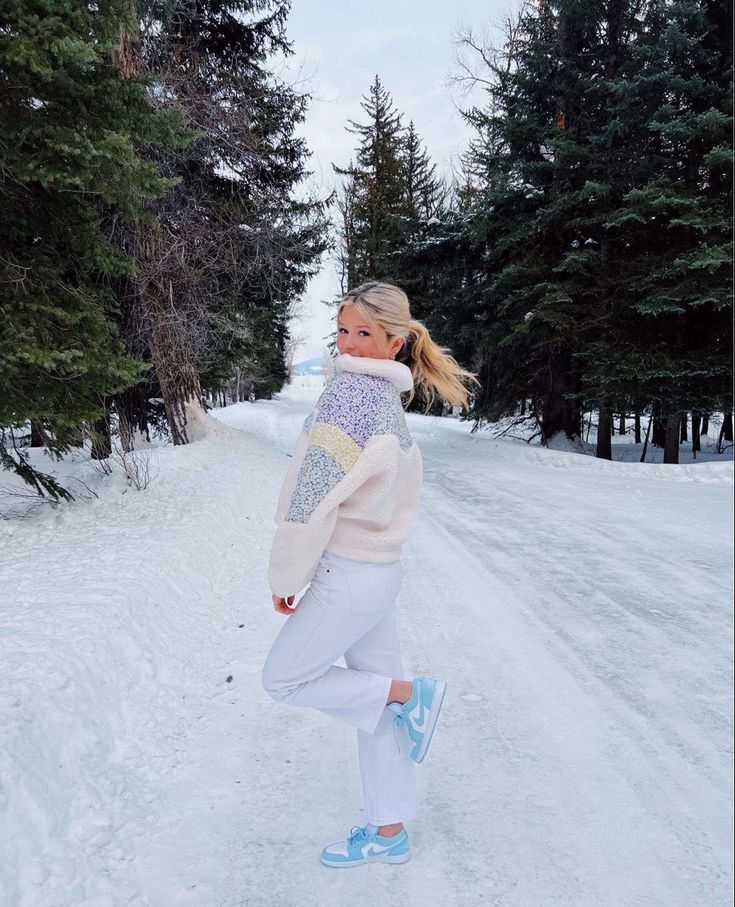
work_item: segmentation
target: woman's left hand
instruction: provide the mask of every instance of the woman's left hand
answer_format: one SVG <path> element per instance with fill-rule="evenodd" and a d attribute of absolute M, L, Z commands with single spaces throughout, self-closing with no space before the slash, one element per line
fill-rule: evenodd
<path fill-rule="evenodd" d="M 275 610 L 281 614 L 290 615 L 295 609 L 288 606 L 292 605 L 296 595 L 292 595 L 285 598 L 275 595 L 272 595 L 272 600 Z"/>

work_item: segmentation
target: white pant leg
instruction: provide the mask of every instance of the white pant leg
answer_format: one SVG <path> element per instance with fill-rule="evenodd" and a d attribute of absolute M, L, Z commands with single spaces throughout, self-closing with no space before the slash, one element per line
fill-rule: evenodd
<path fill-rule="evenodd" d="M 399 823 L 415 818 L 417 810 L 416 766 L 408 754 L 405 738 L 402 752 L 398 749 L 392 723 L 396 716 L 392 709 L 386 709 L 373 735 L 357 729 L 358 751 L 366 819 L 370 824 L 381 825 Z M 368 670 L 405 680 L 395 609 L 393 605 L 376 626 L 353 645 L 344 655 L 347 666 L 358 670 Z M 398 737 L 405 736 L 405 732 L 399 732 Z"/>
<path fill-rule="evenodd" d="M 262 684 L 272 698 L 292 705 L 316 708 L 369 734 L 373 734 L 384 716 L 392 678 L 390 674 L 337 666 L 333 663 L 375 626 L 393 606 L 402 578 L 401 562 L 371 563 L 343 558 L 325 551 L 309 588 L 298 603 L 294 613 L 283 618 L 285 622 L 266 659 L 262 672 Z"/>

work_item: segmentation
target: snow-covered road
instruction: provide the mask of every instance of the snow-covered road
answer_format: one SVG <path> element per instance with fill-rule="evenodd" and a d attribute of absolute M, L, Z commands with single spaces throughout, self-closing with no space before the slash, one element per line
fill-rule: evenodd
<path fill-rule="evenodd" d="M 216 411 L 222 428 L 187 448 L 159 450 L 160 475 L 146 492 L 124 494 L 116 476 L 98 484 L 99 499 L 0 526 L 0 587 L 8 593 L 0 624 L 0 723 L 0 820 L 13 834 L 0 837 L 0 903 L 21 907 L 84 905 L 335 907 L 350 904 L 533 907 L 720 907 L 732 893 L 732 463 L 666 467 L 611 463 L 489 438 L 456 421 L 409 415 L 410 428 L 424 455 L 425 481 L 421 509 L 407 550 L 399 610 L 407 668 L 449 681 L 443 718 L 427 762 L 418 769 L 421 815 L 409 827 L 413 856 L 406 866 L 370 865 L 343 874 L 319 865 L 319 849 L 363 821 L 354 731 L 317 713 L 274 704 L 260 688 L 259 669 L 283 618 L 272 610 L 265 574 L 275 498 L 299 427 L 320 389 L 306 382 L 271 400 Z"/>
<path fill-rule="evenodd" d="M 730 737 L 728 678 L 731 672 L 727 497 L 703 487 L 652 480 L 607 479 L 572 465 L 566 470 L 524 461 L 523 450 L 492 441 L 472 457 L 424 444 L 428 478 L 407 581 L 414 584 L 406 618 L 411 626 L 425 606 L 430 625 L 413 630 L 411 647 L 427 671 L 438 663 L 456 695 L 444 726 L 440 799 L 465 873 L 475 874 L 479 855 L 475 830 L 483 826 L 489 904 L 722 904 L 728 895 L 723 873 L 729 859 Z"/>

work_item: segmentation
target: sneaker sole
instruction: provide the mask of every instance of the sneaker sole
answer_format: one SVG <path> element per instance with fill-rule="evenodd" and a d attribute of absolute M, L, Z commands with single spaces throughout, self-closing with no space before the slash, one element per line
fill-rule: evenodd
<path fill-rule="evenodd" d="M 419 764 L 423 761 L 429 748 L 442 707 L 447 685 L 445 681 L 438 681 L 435 690 L 434 700 L 436 708 L 432 702 L 431 711 L 428 720 L 428 725 L 424 733 L 420 749 L 414 761 Z M 437 694 L 439 698 L 437 703 Z"/>
<path fill-rule="evenodd" d="M 349 868 L 374 862 L 382 862 L 394 864 L 402 864 L 407 862 L 410 858 L 410 851 L 404 854 L 368 857 L 361 860 L 337 863 L 326 860 L 320 856 L 320 862 L 327 867 L 338 869 Z"/>

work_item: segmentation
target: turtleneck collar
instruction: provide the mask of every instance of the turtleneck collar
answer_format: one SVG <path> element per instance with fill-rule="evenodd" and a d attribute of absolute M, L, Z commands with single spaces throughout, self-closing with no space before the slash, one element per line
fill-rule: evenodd
<path fill-rule="evenodd" d="M 348 354 L 338 354 L 336 361 L 336 370 L 367 374 L 386 378 L 397 387 L 399 391 L 407 391 L 412 389 L 414 385 L 412 373 L 408 366 L 395 360 L 353 356 Z"/>

